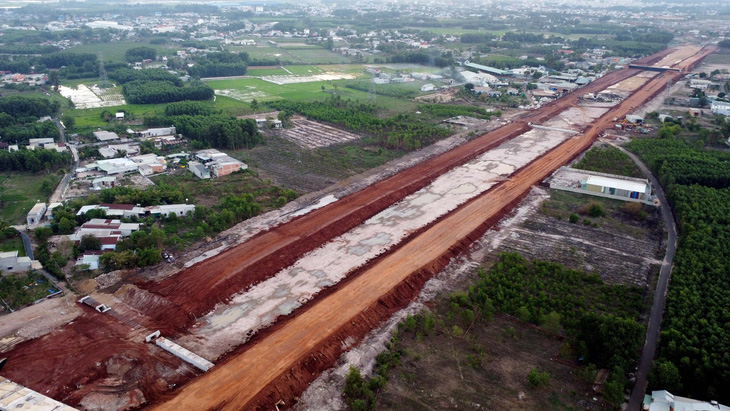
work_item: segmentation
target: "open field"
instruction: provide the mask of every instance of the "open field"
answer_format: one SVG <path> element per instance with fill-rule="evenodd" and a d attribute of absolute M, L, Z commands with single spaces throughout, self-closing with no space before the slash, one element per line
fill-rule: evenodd
<path fill-rule="evenodd" d="M 135 118 L 140 120 L 146 117 L 158 115 L 164 115 L 165 108 L 167 104 L 130 104 L 98 108 L 82 109 L 67 109 L 63 110 L 63 114 L 69 115 L 75 118 L 75 123 L 74 127 L 78 129 L 85 128 L 108 127 L 108 123 L 101 117 L 101 113 L 106 110 L 113 113 L 117 111 L 124 110 Z M 251 112 L 250 107 L 247 103 L 231 98 L 218 95 L 214 101 L 210 100 L 203 102 L 232 115 L 239 115 Z M 131 119 L 128 115 L 127 120 Z"/>
<path fill-rule="evenodd" d="M 215 91 L 217 96 L 223 96 L 245 102 L 256 100 L 262 102 L 280 99 L 301 100 L 314 100 L 327 98 L 331 95 L 339 95 L 343 99 L 357 100 L 365 102 L 368 96 L 367 92 L 345 88 L 344 84 L 349 80 L 324 81 L 284 84 L 280 85 L 255 78 L 239 78 L 241 79 L 210 80 L 206 81 Z M 410 101 L 384 96 L 377 96 L 377 107 L 394 112 L 400 112 L 414 110 L 416 104 Z M 327 92 L 321 91 L 323 86 Z M 335 90 L 334 85 L 338 85 Z"/>
<path fill-rule="evenodd" d="M 166 45 L 159 45 L 129 41 L 121 41 L 117 42 L 106 43 L 101 48 L 99 44 L 79 45 L 68 50 L 79 53 L 89 53 L 98 55 L 100 49 L 102 50 L 105 61 L 112 61 L 125 62 L 125 52 L 131 48 L 143 46 L 156 49 L 159 55 L 174 55 L 175 50 L 182 49 L 182 46 Z"/>
<path fill-rule="evenodd" d="M 264 43 L 253 46 L 226 46 L 226 50 L 248 53 L 251 60 L 271 60 L 278 59 L 282 61 L 286 61 L 293 62 L 297 64 L 337 64 L 350 63 L 353 59 L 325 49 L 319 46 L 302 44 L 281 46 L 277 46 Z"/>
<path fill-rule="evenodd" d="M 0 199 L 2 207 L 0 211 L 0 216 L 6 221 L 11 224 L 25 224 L 27 214 L 37 201 L 45 202 L 48 196 L 42 192 L 41 186 L 44 180 L 49 179 L 53 179 L 55 187 L 59 179 L 54 175 L 41 174 L 37 175 L 27 174 L 2 174 L 0 177 Z"/>
<path fill-rule="evenodd" d="M 18 251 L 18 256 L 26 256 L 25 251 L 22 239 L 18 236 L 0 241 L 0 252 Z"/>

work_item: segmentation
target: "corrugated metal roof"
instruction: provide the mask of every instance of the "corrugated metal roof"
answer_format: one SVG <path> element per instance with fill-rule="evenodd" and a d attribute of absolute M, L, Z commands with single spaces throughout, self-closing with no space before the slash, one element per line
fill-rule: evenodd
<path fill-rule="evenodd" d="M 589 176 L 585 183 L 587 184 L 612 188 L 643 193 L 645 193 L 647 189 L 647 184 L 642 182 L 628 180 L 616 179 L 600 176 Z"/>

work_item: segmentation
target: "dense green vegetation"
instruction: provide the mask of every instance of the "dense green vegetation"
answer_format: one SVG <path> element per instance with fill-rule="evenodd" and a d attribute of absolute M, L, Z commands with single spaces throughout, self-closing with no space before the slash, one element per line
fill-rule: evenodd
<path fill-rule="evenodd" d="M 58 111 L 61 105 L 55 100 L 41 97 L 25 96 L 18 95 L 0 98 L 0 112 L 16 118 L 33 117 L 54 116 Z M 5 117 L 0 117 L 0 125 L 6 122 Z"/>
<path fill-rule="evenodd" d="M 717 400 L 722 403 L 730 403 L 730 393 L 724 388 L 730 385 L 730 313 L 727 309 L 730 286 L 730 177 L 727 172 L 730 156 L 726 153 L 694 148 L 683 141 L 670 139 L 655 140 L 634 140 L 627 146 L 644 160 L 659 177 L 667 192 L 679 225 L 680 237 L 666 303 L 658 357 L 650 378 L 651 387 L 655 389 L 672 389 L 674 393 L 707 400 Z"/>
<path fill-rule="evenodd" d="M 684 141 L 675 139 L 668 139 L 652 140 L 645 139 L 632 141 L 628 147 L 639 156 L 654 172 L 662 185 L 670 191 L 674 184 L 685 185 L 699 184 L 707 187 L 720 188 L 730 187 L 730 153 L 719 151 L 710 151 L 694 148 Z"/>
<path fill-rule="evenodd" d="M 236 54 L 228 52 L 222 52 L 220 53 L 212 53 L 208 54 L 204 57 L 197 60 L 194 66 L 188 69 L 188 73 L 192 76 L 201 78 L 206 77 L 212 77 L 235 76 L 245 75 L 247 71 L 248 54 L 244 52 Z"/>
<path fill-rule="evenodd" d="M 27 144 L 29 139 L 38 138 L 59 138 L 59 131 L 54 122 L 48 121 L 38 122 L 39 117 L 50 116 L 55 116 L 59 109 L 58 101 L 42 97 L 17 95 L 0 98 L 0 140 L 12 144 Z"/>
<path fill-rule="evenodd" d="M 38 149 L 32 150 L 23 149 L 16 151 L 9 152 L 4 150 L 0 150 L 0 171 L 24 171 L 36 173 L 42 171 L 53 171 L 68 166 L 71 162 L 71 155 L 67 152 L 60 153 L 55 150 Z"/>
<path fill-rule="evenodd" d="M 48 295 L 53 287 L 48 280 L 39 273 L 33 272 L 23 275 L 0 276 L 0 296 L 12 309 L 18 309 Z"/>
<path fill-rule="evenodd" d="M 378 144 L 384 147 L 411 150 L 419 149 L 449 135 L 450 131 L 432 124 L 422 122 L 410 114 L 401 114 L 397 116 L 385 119 L 381 119 L 376 116 L 375 106 L 371 105 L 352 102 L 348 100 L 341 100 L 337 95 L 326 101 L 306 102 L 281 100 L 267 103 L 271 107 L 289 112 L 296 112 L 314 120 L 333 123 L 352 131 L 369 135 L 375 137 Z"/>
<path fill-rule="evenodd" d="M 627 155 L 614 147 L 608 146 L 606 147 L 595 147 L 586 153 L 584 157 L 573 166 L 576 168 L 586 170 L 633 177 L 643 178 L 644 176 L 640 170 Z"/>
<path fill-rule="evenodd" d="M 453 304 L 476 311 L 496 309 L 514 315 L 523 320 L 538 324 L 549 323 L 551 318 L 557 315 L 566 332 L 577 340 L 574 348 L 591 363 L 608 368 L 619 367 L 625 370 L 633 369 L 643 337 L 643 327 L 637 320 L 642 309 L 643 291 L 637 287 L 605 284 L 597 275 L 569 269 L 559 264 L 541 261 L 529 261 L 514 253 L 503 253 L 489 271 L 480 271 L 480 281 L 469 289 L 468 294 L 454 299 Z"/>
<path fill-rule="evenodd" d="M 150 47 L 141 46 L 128 49 L 125 53 L 125 60 L 130 63 L 139 62 L 145 60 L 153 60 L 157 57 L 157 53 L 155 49 Z"/>
<path fill-rule="evenodd" d="M 187 100 L 207 100 L 212 98 L 214 93 L 212 88 L 206 84 L 198 81 L 185 86 L 180 78 L 162 69 L 133 70 L 133 69 L 124 68 L 115 71 L 109 76 L 122 84 L 122 92 L 129 103 L 136 104 L 150 104 L 175 102 Z"/>
<path fill-rule="evenodd" d="M 165 109 L 166 116 L 149 117 L 145 120 L 145 124 L 152 127 L 175 124 L 178 132 L 195 141 L 197 147 L 211 147 L 233 149 L 250 148 L 264 141 L 254 119 L 240 119 L 217 112 L 209 106 L 199 102 L 184 101 L 168 105 Z"/>

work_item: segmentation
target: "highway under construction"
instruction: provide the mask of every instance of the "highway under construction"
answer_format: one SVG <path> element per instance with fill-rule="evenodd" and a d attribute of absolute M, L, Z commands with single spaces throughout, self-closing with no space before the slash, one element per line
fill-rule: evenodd
<path fill-rule="evenodd" d="M 69 405 L 90 408 L 98 402 L 168 410 L 191 409 L 271 409 L 281 400 L 288 405 L 323 371 L 333 366 L 339 355 L 363 338 L 365 334 L 416 297 L 423 285 L 510 211 L 535 185 L 588 148 L 604 130 L 613 126 L 613 118 L 622 117 L 654 96 L 713 51 L 710 47 L 686 46 L 664 51 L 634 63 L 644 66 L 675 68 L 660 75 L 656 71 L 628 68 L 614 71 L 582 88 L 497 129 L 338 200 L 255 235 L 243 242 L 160 280 L 134 278 L 111 293 L 94 293 L 92 302 L 113 310 L 114 315 L 88 306 L 77 320 L 40 338 L 22 343 L 9 352 L 3 376 Z M 618 103 L 586 103 L 577 96 L 609 89 L 627 95 Z M 144 338 L 154 333 L 158 343 L 149 345 Z"/>

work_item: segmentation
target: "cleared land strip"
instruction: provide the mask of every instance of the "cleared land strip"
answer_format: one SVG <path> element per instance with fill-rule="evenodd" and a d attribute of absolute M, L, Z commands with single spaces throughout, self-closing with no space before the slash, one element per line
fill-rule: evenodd
<path fill-rule="evenodd" d="M 420 234 L 391 254 L 379 260 L 334 293 L 322 299 L 250 347 L 183 388 L 176 397 L 157 408 L 164 410 L 191 409 L 245 409 L 270 408 L 280 399 L 289 400 L 319 372 L 332 364 L 342 350 L 346 337 L 362 338 L 365 332 L 410 299 L 425 281 L 441 269 L 450 259 L 464 249 L 524 195 L 530 187 L 543 179 L 553 171 L 590 146 L 597 134 L 608 126 L 611 118 L 624 115 L 662 90 L 667 79 L 659 78 L 653 80 L 598 120 L 584 133 L 567 141 L 517 172 L 513 177 L 461 207 Z"/>
<path fill-rule="evenodd" d="M 506 125 L 439 156 L 435 157 L 322 208 L 255 236 L 246 242 L 191 267 L 163 281 L 140 284 L 140 288 L 145 289 L 172 302 L 151 314 L 161 327 L 180 329 L 190 325 L 195 317 L 200 317 L 211 310 L 220 302 L 225 301 L 235 294 L 276 274 L 280 269 L 291 265 L 302 255 L 322 245 L 331 239 L 348 231 L 389 206 L 425 186 L 441 174 L 528 130 L 525 120 Z M 529 117 L 531 122 L 539 122 L 549 119 L 567 108 L 577 104 L 577 93 L 549 104 Z M 597 92 L 610 85 L 637 74 L 639 70 L 617 70 L 581 89 L 581 93 Z M 206 286 L 199 286 L 204 277 Z"/>

